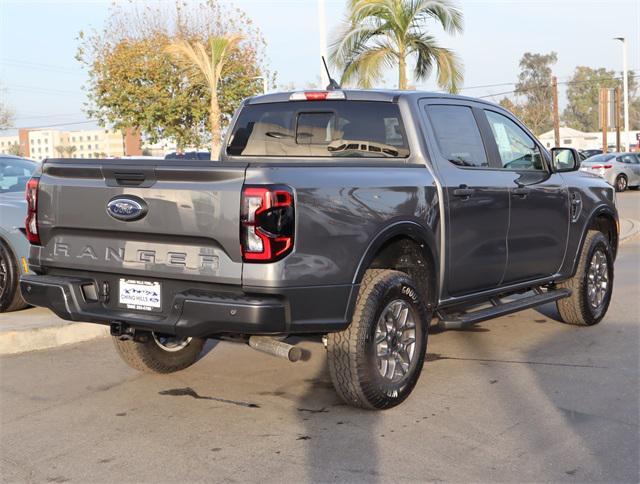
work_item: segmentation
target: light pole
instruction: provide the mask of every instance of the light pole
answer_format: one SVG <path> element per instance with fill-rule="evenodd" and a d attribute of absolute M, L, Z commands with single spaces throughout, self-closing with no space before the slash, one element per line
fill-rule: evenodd
<path fill-rule="evenodd" d="M 255 80 L 261 79 L 263 83 L 263 94 L 267 94 L 268 88 L 267 80 L 266 76 L 257 76 L 251 78 Z"/>
<path fill-rule="evenodd" d="M 622 42 L 623 60 L 623 92 L 624 114 L 625 147 L 623 151 L 628 151 L 630 142 L 629 137 L 629 114 L 628 91 L 628 76 L 627 53 L 627 45 L 626 38 L 622 37 L 613 38 Z"/>
<path fill-rule="evenodd" d="M 327 40 L 326 21 L 325 0 L 318 0 L 318 11 L 319 33 L 320 53 L 321 59 L 319 60 L 321 84 L 320 88 L 323 89 L 330 83 L 322 61 L 322 57 L 327 58 Z"/>

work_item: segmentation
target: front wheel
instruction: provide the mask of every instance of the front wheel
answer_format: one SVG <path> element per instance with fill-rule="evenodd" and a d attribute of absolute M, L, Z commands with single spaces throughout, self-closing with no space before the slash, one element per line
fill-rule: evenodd
<path fill-rule="evenodd" d="M 611 300 L 614 274 L 612 249 L 607 238 L 603 233 L 592 230 L 587 233 L 579 259 L 577 271 L 572 278 L 559 284 L 560 288 L 567 288 L 572 291 L 571 296 L 557 301 L 557 308 L 562 319 L 565 323 L 587 326 L 595 325 L 601 321 L 605 315 Z"/>
<path fill-rule="evenodd" d="M 113 341 L 119 355 L 128 365 L 137 370 L 152 373 L 170 373 L 182 370 L 195 363 L 204 345 L 205 339 L 201 338 L 182 338 L 170 335 L 166 335 L 149 332 L 138 332 L 135 339 L 123 340 L 114 336 Z"/>
<path fill-rule="evenodd" d="M 346 330 L 328 335 L 327 347 L 330 375 L 337 393 L 349 405 L 369 409 L 386 409 L 396 406 L 407 398 L 415 386 L 422 370 L 426 350 L 428 329 L 430 317 L 413 280 L 405 273 L 392 270 L 373 269 L 366 272 L 361 285 L 354 314 L 350 325 Z"/>

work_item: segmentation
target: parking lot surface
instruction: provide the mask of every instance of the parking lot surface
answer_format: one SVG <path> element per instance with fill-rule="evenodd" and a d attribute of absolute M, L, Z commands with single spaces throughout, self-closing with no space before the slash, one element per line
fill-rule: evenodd
<path fill-rule="evenodd" d="M 606 319 L 596 327 L 582 328 L 559 324 L 553 305 L 483 323 L 466 331 L 432 332 L 429 341 L 427 363 L 414 393 L 403 405 L 385 412 L 367 412 L 343 406 L 331 388 L 321 340 L 302 343 L 311 353 L 311 360 L 292 364 L 254 351 L 242 344 L 209 342 L 206 354 L 190 369 L 171 375 L 143 375 L 121 363 L 108 339 L 0 358 L 0 385 L 1 477 L 3 481 L 96 482 L 156 482 L 201 481 L 230 482 L 319 482 L 496 481 L 637 482 L 640 478 L 639 396 L 640 314 L 639 285 L 640 241 L 636 239 L 622 245 L 617 261 L 613 301 Z M 638 193 L 619 197 L 625 211 L 637 210 Z"/>

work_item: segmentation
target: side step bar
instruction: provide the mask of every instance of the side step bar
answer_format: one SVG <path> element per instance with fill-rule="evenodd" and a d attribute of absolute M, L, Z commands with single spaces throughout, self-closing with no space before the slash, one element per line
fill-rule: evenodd
<path fill-rule="evenodd" d="M 568 289 L 558 289 L 545 292 L 538 292 L 534 295 L 518 299 L 514 301 L 503 303 L 498 301 L 492 300 L 494 306 L 458 315 L 451 316 L 444 313 L 439 313 L 440 319 L 438 323 L 439 328 L 444 329 L 460 329 L 480 322 L 509 314 L 534 307 L 551 302 L 570 296 L 572 292 Z"/>

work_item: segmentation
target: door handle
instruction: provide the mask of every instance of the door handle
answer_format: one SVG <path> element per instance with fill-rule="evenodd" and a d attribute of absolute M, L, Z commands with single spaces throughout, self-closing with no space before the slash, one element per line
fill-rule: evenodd
<path fill-rule="evenodd" d="M 474 192 L 474 190 L 470 188 L 462 187 L 453 190 L 453 195 L 457 197 L 460 197 L 466 199 L 470 197 Z"/>
<path fill-rule="evenodd" d="M 512 190 L 512 193 L 516 196 L 521 197 L 519 198 L 524 198 L 528 195 L 529 191 L 529 189 L 527 188 L 520 187 Z"/>

